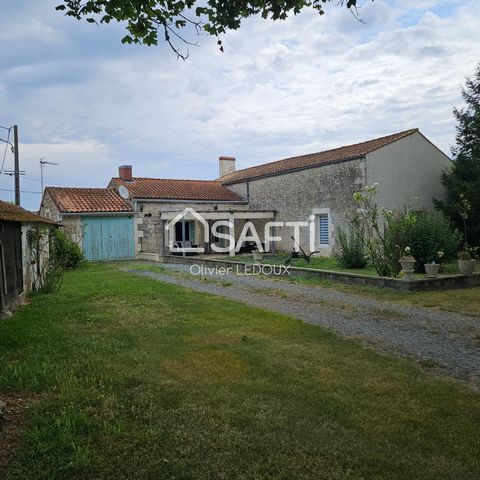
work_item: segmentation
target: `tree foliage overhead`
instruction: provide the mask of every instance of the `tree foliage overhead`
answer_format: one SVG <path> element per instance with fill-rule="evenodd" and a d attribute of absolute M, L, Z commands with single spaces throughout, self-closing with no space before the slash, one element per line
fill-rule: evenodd
<path fill-rule="evenodd" d="M 218 36 L 229 30 L 234 30 L 239 28 L 243 19 L 256 15 L 274 20 L 284 20 L 291 14 L 298 14 L 303 8 L 311 8 L 323 16 L 325 4 L 332 1 L 349 9 L 357 17 L 359 3 L 367 0 L 288 0 L 284 1 L 272 0 L 206 0 L 202 1 L 194 0 L 64 0 L 56 9 L 78 20 L 85 20 L 90 23 L 126 22 L 127 35 L 122 38 L 122 43 L 139 43 L 147 45 L 157 45 L 160 34 L 180 57 L 185 58 L 176 45 L 175 40 L 181 43 L 190 44 L 181 33 L 184 28 L 191 27 L 198 33 L 202 31 L 211 35 Z"/>
<path fill-rule="evenodd" d="M 454 158 L 453 167 L 442 174 L 442 183 L 447 191 L 445 201 L 436 201 L 436 206 L 453 219 L 459 229 L 463 231 L 466 226 L 466 241 L 473 246 L 480 246 L 480 63 L 472 79 L 467 79 L 466 86 L 461 92 L 466 105 L 461 109 L 454 108 L 454 114 L 457 120 L 456 146 L 451 150 Z"/>

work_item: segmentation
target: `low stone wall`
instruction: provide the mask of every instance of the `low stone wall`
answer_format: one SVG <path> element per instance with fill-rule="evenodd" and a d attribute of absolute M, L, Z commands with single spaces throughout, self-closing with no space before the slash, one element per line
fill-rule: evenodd
<path fill-rule="evenodd" d="M 288 269 L 291 277 L 300 276 L 328 280 L 347 284 L 383 287 L 409 291 L 426 291 L 461 288 L 480 286 L 480 273 L 476 273 L 472 275 L 443 275 L 436 278 L 422 278 L 410 280 L 384 277 L 370 276 L 346 272 L 342 272 L 290 266 Z M 174 256 L 170 255 L 162 258 L 165 263 L 171 263 L 192 265 L 196 264 L 208 267 L 233 267 L 235 271 L 244 272 L 246 268 L 252 268 L 253 263 L 246 263 L 227 260 L 211 259 L 202 258 L 194 256 Z M 262 264 L 266 267 L 273 267 L 269 264 Z"/>

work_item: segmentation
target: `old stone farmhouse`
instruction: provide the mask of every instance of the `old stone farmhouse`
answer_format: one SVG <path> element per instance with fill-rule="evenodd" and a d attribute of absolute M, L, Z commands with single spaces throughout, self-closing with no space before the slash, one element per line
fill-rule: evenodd
<path fill-rule="evenodd" d="M 77 235 L 77 240 L 89 259 L 148 258 L 159 260 L 170 253 L 165 226 L 189 207 L 202 216 L 202 220 L 190 213 L 182 217 L 170 232 L 176 243 L 203 246 L 208 254 L 212 243 L 222 244 L 222 240 L 213 235 L 209 227 L 214 220 L 230 221 L 229 231 L 237 238 L 247 222 L 252 222 L 260 234 L 266 221 L 291 222 L 315 220 L 315 250 L 330 256 L 335 245 L 335 233 L 338 227 L 348 227 L 348 214 L 355 208 L 353 193 L 376 181 L 379 185 L 379 203 L 386 208 L 400 209 L 416 200 L 418 208 L 432 209 L 432 199 L 444 196 L 440 180 L 441 171 L 450 164 L 450 159 L 415 128 L 373 140 L 316 153 L 289 158 L 248 168 L 236 170 L 235 157 L 219 157 L 219 178 L 215 180 L 178 180 L 134 177 L 131 166 L 120 166 L 118 177 L 112 178 L 106 189 L 88 189 L 46 188 L 40 212 L 50 218 L 60 221 Z M 282 239 L 273 244 L 272 249 L 287 250 L 292 249 L 291 226 L 282 226 L 274 233 Z M 307 228 L 300 230 L 300 243 L 304 249 L 309 250 L 309 232 Z"/>

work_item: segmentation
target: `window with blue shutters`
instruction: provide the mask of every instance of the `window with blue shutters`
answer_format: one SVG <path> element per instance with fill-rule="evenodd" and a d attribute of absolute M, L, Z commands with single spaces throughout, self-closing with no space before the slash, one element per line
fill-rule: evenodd
<path fill-rule="evenodd" d="M 319 214 L 318 217 L 319 240 L 320 245 L 329 245 L 329 215 L 327 214 Z"/>

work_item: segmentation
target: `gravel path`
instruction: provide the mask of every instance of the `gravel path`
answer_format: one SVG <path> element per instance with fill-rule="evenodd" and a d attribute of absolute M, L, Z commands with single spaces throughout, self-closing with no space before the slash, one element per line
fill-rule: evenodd
<path fill-rule="evenodd" d="M 347 338 L 354 338 L 376 350 L 414 359 L 425 367 L 469 382 L 480 388 L 480 318 L 381 301 L 319 286 L 309 286 L 265 277 L 230 274 L 226 275 L 191 275 L 189 265 L 161 264 L 167 273 L 136 269 L 125 269 L 129 272 L 235 300 L 257 307 L 286 314 L 310 323 L 324 326 Z"/>

